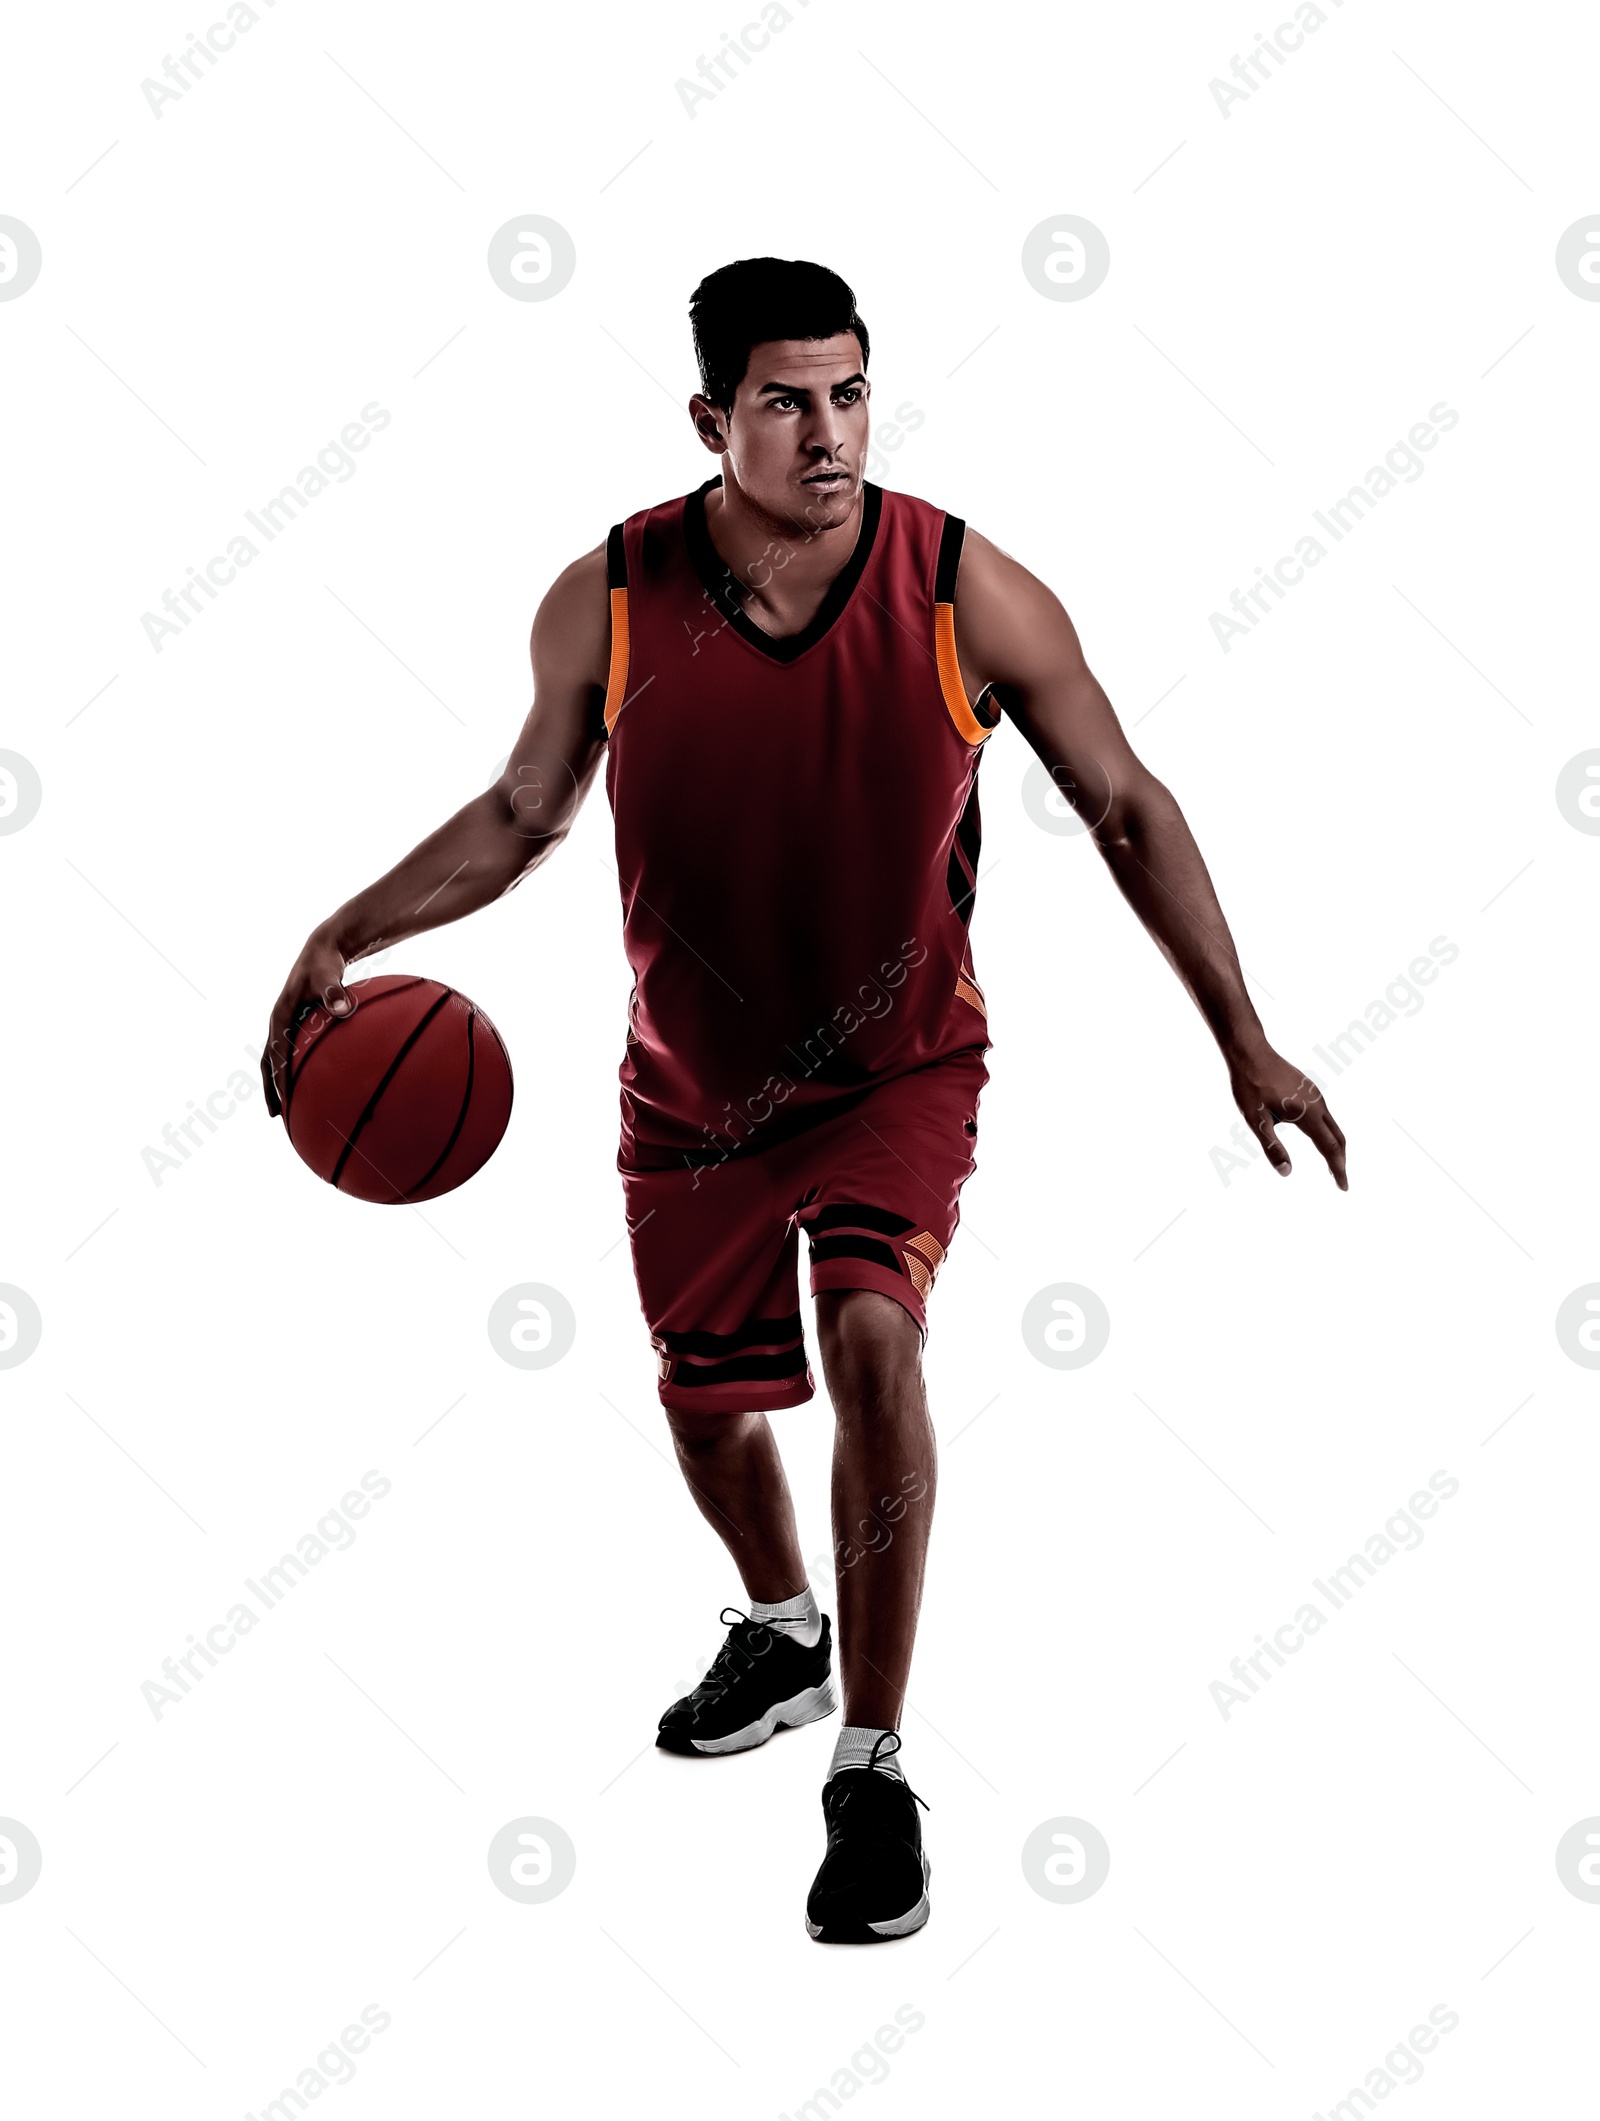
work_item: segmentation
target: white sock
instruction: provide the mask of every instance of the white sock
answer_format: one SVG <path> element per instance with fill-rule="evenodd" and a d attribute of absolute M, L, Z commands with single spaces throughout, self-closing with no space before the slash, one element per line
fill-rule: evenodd
<path fill-rule="evenodd" d="M 791 1636 L 804 1647 L 814 1647 L 821 1636 L 821 1613 L 809 1585 L 803 1592 L 792 1598 L 775 1603 L 752 1601 L 749 1607 L 751 1619 L 777 1633 Z"/>
<path fill-rule="evenodd" d="M 896 1758 L 900 1743 L 898 1734 L 881 1728 L 844 1725 L 838 1733 L 828 1779 L 844 1768 L 866 1769 L 871 1763 L 874 1747 L 883 1739 L 892 1738 L 895 1742 L 882 1748 L 875 1762 L 876 1771 L 905 1780 Z"/>

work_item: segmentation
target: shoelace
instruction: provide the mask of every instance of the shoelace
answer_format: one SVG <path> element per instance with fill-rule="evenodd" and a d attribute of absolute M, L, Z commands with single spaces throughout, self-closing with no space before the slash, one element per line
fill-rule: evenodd
<path fill-rule="evenodd" d="M 902 1742 L 897 1732 L 885 1731 L 874 1743 L 866 1769 L 860 1772 L 867 1776 L 876 1767 L 880 1753 L 892 1738 L 893 1744 L 889 1758 L 902 1749 Z M 835 1805 L 841 1805 L 848 1799 L 854 1787 L 865 1786 L 845 1783 L 836 1790 Z M 932 1809 L 904 1780 L 903 1775 L 900 1779 L 908 1795 L 926 1811 Z M 886 1776 L 885 1781 L 892 1779 Z"/>
<path fill-rule="evenodd" d="M 720 1694 L 727 1680 L 735 1677 L 748 1661 L 749 1653 L 741 1649 L 730 1633 L 730 1638 L 721 1646 L 704 1678 L 694 1690 L 691 1698 L 709 1690 Z M 751 1629 L 759 1627 L 750 1615 L 732 1607 L 724 1607 L 719 1614 L 719 1621 L 731 1626 L 741 1622 Z"/>

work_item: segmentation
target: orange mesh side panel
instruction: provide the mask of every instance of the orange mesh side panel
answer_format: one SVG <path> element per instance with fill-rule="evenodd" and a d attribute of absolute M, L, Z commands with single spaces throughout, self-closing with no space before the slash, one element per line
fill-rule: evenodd
<path fill-rule="evenodd" d="M 977 720 L 967 699 L 960 672 L 956 649 L 953 604 L 939 602 L 935 607 L 935 650 L 943 698 L 957 730 L 970 745 L 977 746 L 993 732 Z"/>
<path fill-rule="evenodd" d="M 609 737 L 625 696 L 629 661 L 628 591 L 624 587 L 610 589 L 611 643 L 607 690 L 604 706 L 604 725 Z"/>

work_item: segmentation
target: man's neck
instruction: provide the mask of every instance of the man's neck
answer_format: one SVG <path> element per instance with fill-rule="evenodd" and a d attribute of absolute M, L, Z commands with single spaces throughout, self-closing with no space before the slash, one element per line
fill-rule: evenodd
<path fill-rule="evenodd" d="M 772 515 L 724 476 L 723 483 L 705 495 L 705 525 L 717 554 L 731 570 L 752 620 L 774 633 L 799 631 L 853 556 L 860 533 L 865 493 L 864 484 L 841 522 L 823 527 Z M 789 623 L 798 611 L 804 613 L 797 626 Z"/>

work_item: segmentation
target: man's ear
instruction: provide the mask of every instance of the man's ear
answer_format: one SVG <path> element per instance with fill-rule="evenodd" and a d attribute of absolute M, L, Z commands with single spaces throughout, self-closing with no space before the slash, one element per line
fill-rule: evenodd
<path fill-rule="evenodd" d="M 703 396 L 697 393 L 689 400 L 689 410 L 698 435 L 705 447 L 717 455 L 728 453 L 729 443 L 726 431 L 726 415 L 713 405 Z"/>

